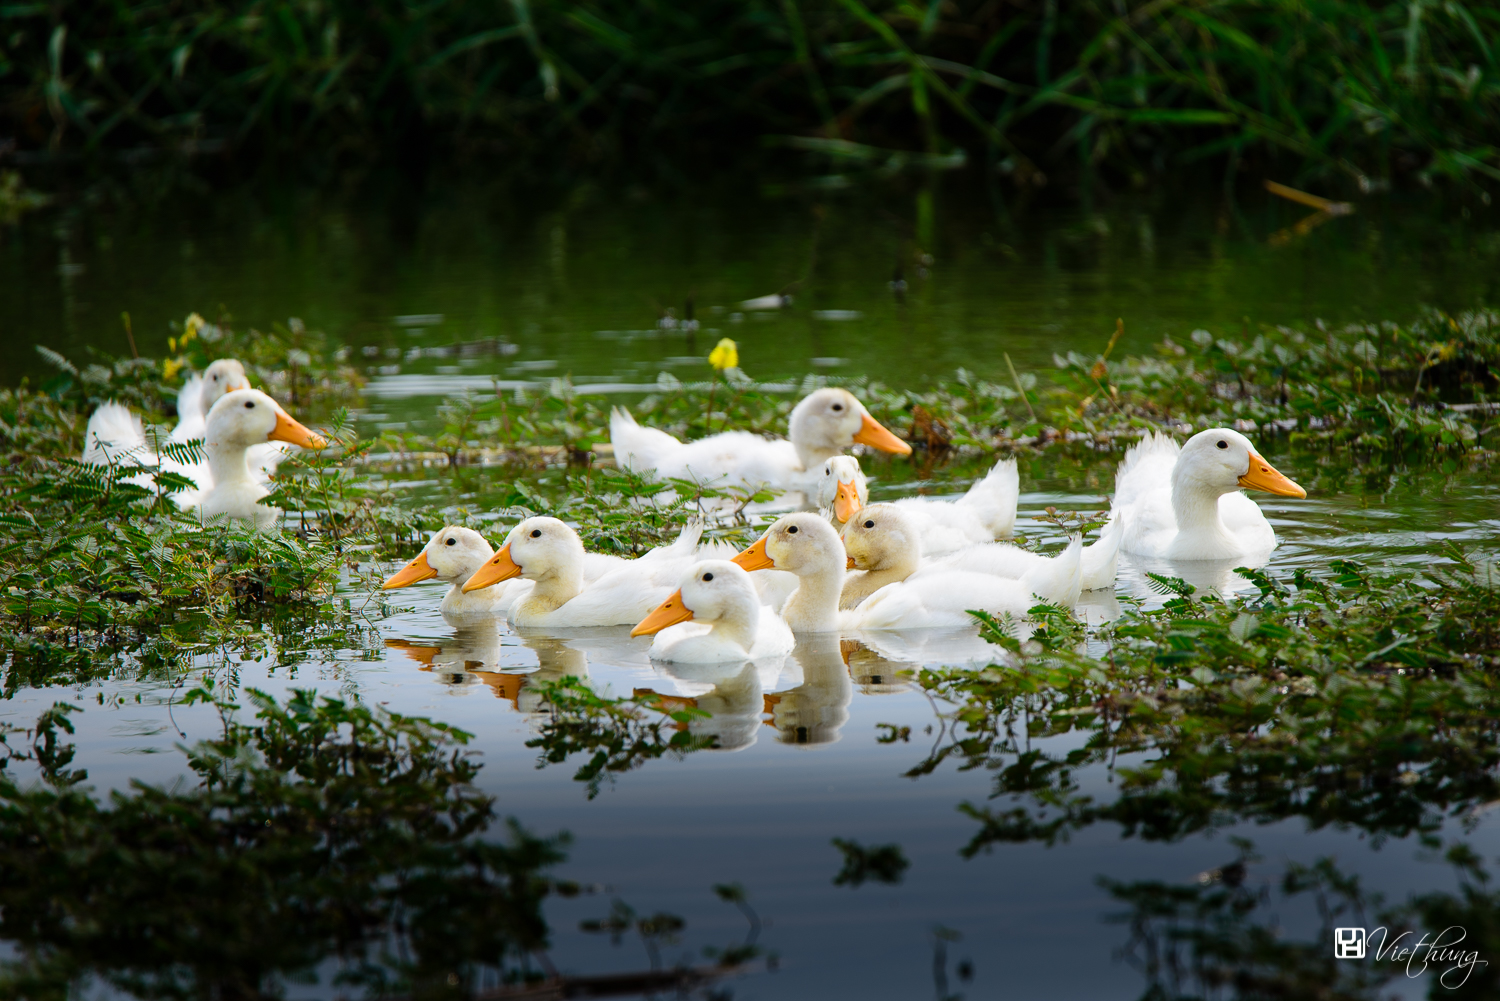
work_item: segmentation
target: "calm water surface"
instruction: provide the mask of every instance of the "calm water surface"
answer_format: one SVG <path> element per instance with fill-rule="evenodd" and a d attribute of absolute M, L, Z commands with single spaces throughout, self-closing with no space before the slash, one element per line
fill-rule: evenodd
<path fill-rule="evenodd" d="M 437 194 L 402 212 L 359 211 L 295 197 L 270 203 L 243 198 L 146 214 L 36 216 L 0 235 L 0 353 L 8 380 L 41 374 L 30 344 L 123 351 L 118 312 L 129 309 L 144 353 L 163 351 L 167 320 L 225 305 L 246 326 L 299 317 L 349 343 L 371 371 L 371 419 L 423 425 L 440 395 L 464 387 L 569 374 L 579 383 L 641 385 L 666 370 L 689 376 L 718 335 L 736 337 L 751 375 L 866 374 L 897 384 L 949 374 L 959 365 L 997 377 L 1007 351 L 1020 367 L 1045 364 L 1054 350 L 1099 348 L 1123 315 L 1129 351 L 1202 327 L 1408 317 L 1421 302 L 1457 309 L 1496 296 L 1500 240 L 1478 220 L 1440 225 L 1381 202 L 1281 246 L 1267 240 L 1301 213 L 1256 194 L 1231 203 L 1216 195 L 1119 202 L 1098 213 L 1003 205 L 957 190 L 936 190 L 929 215 L 919 192 L 856 195 L 819 204 L 746 198 L 708 203 L 586 199 L 563 211 L 480 210 Z M 966 861 L 958 852 L 977 829 L 956 807 L 988 799 L 993 777 L 948 766 L 922 778 L 903 778 L 935 738 L 933 706 L 895 675 L 897 670 L 988 654 L 975 640 L 925 636 L 874 649 L 805 644 L 779 673 L 731 678 L 654 668 L 625 628 L 554 637 L 453 630 L 438 616 L 439 586 L 406 590 L 365 648 L 208 663 L 174 684 L 118 679 L 74 691 L 25 689 L 0 707 L 7 721 L 26 724 L 57 698 L 76 699 L 78 760 L 98 790 L 172 780 L 185 770 L 176 746 L 217 732 L 214 711 L 176 703 L 181 686 L 206 673 L 223 686 L 314 687 L 471 730 L 499 809 L 539 833 L 571 830 L 576 840 L 562 874 L 603 891 L 549 904 L 558 966 L 576 972 L 643 968 L 644 952 L 575 930 L 617 896 L 641 912 L 672 911 L 689 922 L 668 960 L 738 940 L 745 925 L 710 887 L 738 880 L 767 924 L 761 942 L 781 954 L 780 970 L 734 983 L 736 998 L 920 998 L 934 995 L 934 929 L 951 929 L 949 988 L 973 997 L 1132 999 L 1144 989 L 1140 976 L 1117 956 L 1128 931 L 1104 919 L 1124 909 L 1096 884 L 1099 877 L 1184 883 L 1237 855 L 1227 835 L 1251 837 L 1265 859 L 1249 878 L 1275 882 L 1287 862 L 1332 855 L 1389 899 L 1456 885 L 1450 871 L 1409 841 L 1374 842 L 1355 831 L 1308 831 L 1301 821 L 1241 826 L 1168 844 L 1146 843 L 1099 824 L 1056 846 L 1004 845 Z M 1283 540 L 1270 567 L 1324 566 L 1331 557 L 1419 565 L 1443 538 L 1493 550 L 1500 533 L 1500 494 L 1481 476 L 1331 477 L 1276 453 L 1268 457 L 1311 488 L 1308 500 L 1261 499 Z M 591 801 L 568 764 L 538 767 L 532 681 L 569 673 L 613 695 L 644 689 L 720 705 L 709 725 L 728 749 L 657 761 L 619 777 Z M 1062 537 L 1031 517 L 1046 507 L 1103 507 L 1116 457 L 1064 474 L 1046 455 L 1023 465 L 1022 528 L 1053 547 Z M 912 864 L 901 886 L 835 887 L 834 837 L 901 846 Z M 496 483 L 471 473 L 472 481 L 412 480 L 411 490 L 483 510 Z M 690 296 L 704 328 L 693 338 L 657 325 L 666 306 L 681 314 Z M 912 470 L 889 464 L 877 468 L 876 498 L 911 489 Z M 1077 775 L 1081 790 L 1109 799 L 1115 774 L 1100 765 Z M 1500 827 L 1482 818 L 1467 839 L 1484 855 L 1500 853 Z M 758 313 L 737 304 L 790 287 L 792 308 Z M 802 731 L 778 727 L 767 696 L 817 722 Z M 1122 561 L 1119 595 L 1147 597 L 1142 567 Z M 910 742 L 878 743 L 879 723 L 911 728 Z M 1312 934 L 1312 913 L 1283 914 L 1289 933 Z M 467 357 L 446 347 L 480 340 L 504 346 Z M 1085 612 L 1112 615 L 1117 598 L 1094 593 Z M 1400 979 L 1392 990 L 1416 998 L 1428 984 Z M 289 997 L 329 996 L 325 989 L 289 984 Z M 961 474 L 939 475 L 936 489 L 962 490 Z M 956 980 L 959 959 L 973 961 L 973 982 Z M 359 606 L 369 595 L 349 584 L 344 595 Z"/>

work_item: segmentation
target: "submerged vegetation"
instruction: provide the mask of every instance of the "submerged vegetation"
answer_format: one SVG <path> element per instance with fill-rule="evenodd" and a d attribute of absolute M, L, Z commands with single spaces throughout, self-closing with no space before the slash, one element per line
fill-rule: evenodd
<path fill-rule="evenodd" d="M 661 6 L 555 0 L 419 5 L 397 3 L 278 6 L 243 0 L 212 4 L 11 4 L 0 15 L 0 121 L 27 151 L 163 150 L 273 154 L 317 145 L 334 162 L 353 163 L 378 153 L 411 165 L 443 151 L 540 168 L 562 162 L 589 172 L 628 160 L 665 177 L 681 177 L 686 159 L 737 154 L 768 141 L 833 165 L 825 187 L 857 173 L 952 167 L 974 158 L 1030 188 L 1044 185 L 1048 174 L 1086 175 L 1098 168 L 1137 184 L 1173 166 L 1258 164 L 1360 192 L 1403 181 L 1493 189 L 1500 180 L 1500 154 L 1493 141 L 1500 115 L 1500 22 L 1490 4 L 1323 1 L 1308 3 L 890 3 L 741 0 Z"/>

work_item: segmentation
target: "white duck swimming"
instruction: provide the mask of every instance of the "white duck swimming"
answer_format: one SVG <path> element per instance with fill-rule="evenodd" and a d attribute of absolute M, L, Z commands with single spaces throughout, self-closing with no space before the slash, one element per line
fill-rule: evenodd
<path fill-rule="evenodd" d="M 873 419 L 859 401 L 846 390 L 831 387 L 818 390 L 800 401 L 789 416 L 789 440 L 770 440 L 751 432 L 731 431 L 685 443 L 660 430 L 641 427 L 627 411 L 617 408 L 611 412 L 610 432 L 616 460 L 624 468 L 658 477 L 685 479 L 713 486 L 769 487 L 779 491 L 812 491 L 821 472 L 821 462 L 859 443 L 893 454 L 910 455 L 911 447 Z"/>
<path fill-rule="evenodd" d="M 961 627 L 973 624 L 970 609 L 1022 619 L 1038 599 L 1070 609 L 1077 603 L 1081 588 L 1081 542 L 1076 536 L 1062 554 L 1053 558 L 1041 557 L 1018 579 L 939 565 L 918 567 L 911 557 L 913 529 L 901 511 L 885 504 L 868 507 L 845 531 L 844 541 L 851 560 L 865 572 L 850 576 L 840 603 L 846 610 L 839 615 L 842 628 L 862 630 Z"/>
<path fill-rule="evenodd" d="M 382 589 L 399 589 L 434 578 L 450 585 L 442 601 L 441 612 L 446 619 L 460 621 L 492 617 L 508 609 L 508 600 L 516 596 L 515 588 L 502 585 L 465 594 L 461 585 L 494 556 L 494 549 L 477 531 L 461 526 L 446 526 L 433 535 L 421 553 L 383 583 Z"/>
<path fill-rule="evenodd" d="M 864 507 L 843 530 L 842 536 L 854 570 L 845 581 L 840 608 L 848 610 L 883 586 L 919 573 L 925 575 L 958 571 L 979 573 L 1018 580 L 1065 557 L 1061 555 L 1049 557 L 1008 543 L 994 542 L 972 545 L 936 559 L 921 557 L 917 539 L 921 536 L 908 511 L 900 505 L 883 503 Z M 1118 526 L 1112 521 L 1105 526 L 1098 541 L 1080 552 L 1081 586 L 1084 591 L 1114 587 L 1120 536 Z"/>
<path fill-rule="evenodd" d="M 827 519 L 811 512 L 800 512 L 784 516 L 772 524 L 758 541 L 734 558 L 733 562 L 749 571 L 772 569 L 790 572 L 797 577 L 797 587 L 785 600 L 780 611 L 788 626 L 796 633 L 836 631 L 839 627 L 838 610 L 847 558 L 837 534 Z"/>
<path fill-rule="evenodd" d="M 140 420 L 119 403 L 104 404 L 89 418 L 83 462 L 97 464 L 118 462 L 128 455 L 131 461 L 181 472 L 194 480 L 198 488 L 179 492 L 172 496 L 180 508 L 195 510 L 204 521 L 222 517 L 251 521 L 263 529 L 273 524 L 281 511 L 257 503 L 269 493 L 261 470 L 251 470 L 248 453 L 252 447 L 272 440 L 314 449 L 326 448 L 326 441 L 289 416 L 273 399 L 258 390 L 242 389 L 225 394 L 211 409 L 205 428 L 206 463 L 189 468 L 157 457 L 146 443 Z M 152 488 L 151 474 L 139 474 L 132 479 Z"/>
<path fill-rule="evenodd" d="M 512 626 L 564 628 L 636 624 L 672 592 L 685 570 L 695 561 L 719 554 L 718 546 L 698 547 L 702 526 L 688 526 L 670 546 L 660 546 L 635 559 L 622 561 L 590 583 L 585 578 L 586 554 L 576 531 L 556 518 L 541 516 L 524 520 L 513 529 L 503 547 L 461 586 L 465 594 L 519 577 L 532 582 L 530 590 L 516 598 L 509 610 Z"/>
<path fill-rule="evenodd" d="M 919 531 L 922 556 L 935 557 L 954 552 L 972 545 L 1010 536 L 1013 532 L 1019 495 L 1019 480 L 1016 460 L 1004 459 L 997 462 L 987 475 L 973 484 L 965 494 L 957 497 L 909 497 L 887 502 L 901 508 Z M 840 454 L 825 460 L 820 474 L 815 497 L 818 507 L 831 510 L 835 526 L 840 529 L 868 502 L 868 485 L 857 458 Z"/>
<path fill-rule="evenodd" d="M 1182 561 L 1265 558 L 1276 545 L 1275 532 L 1256 504 L 1238 490 L 1243 487 L 1291 497 L 1306 497 L 1304 489 L 1272 467 L 1245 436 L 1230 429 L 1211 429 L 1195 434 L 1182 447 L 1164 435 L 1151 433 L 1127 452 L 1118 469 L 1111 519 L 1120 524 L 1122 550 L 1143 556 Z"/>
<path fill-rule="evenodd" d="M 775 612 L 763 606 L 748 572 L 727 560 L 709 560 L 694 565 L 683 578 L 680 587 L 632 629 L 632 636 L 655 635 L 650 652 L 651 659 L 678 663 L 720 663 L 786 655 L 795 644 L 790 628 Z"/>

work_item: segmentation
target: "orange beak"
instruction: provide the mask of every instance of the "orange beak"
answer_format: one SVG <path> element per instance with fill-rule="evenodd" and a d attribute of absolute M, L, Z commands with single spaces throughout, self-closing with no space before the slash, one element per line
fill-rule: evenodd
<path fill-rule="evenodd" d="M 1238 482 L 1241 486 L 1283 496 L 1306 498 L 1306 490 L 1278 471 L 1256 452 L 1252 451 L 1250 457 L 1250 464 L 1247 473 L 1238 478 Z"/>
<path fill-rule="evenodd" d="M 848 556 L 846 562 L 846 570 L 852 571 L 857 569 L 856 559 L 852 556 Z"/>
<path fill-rule="evenodd" d="M 732 561 L 747 571 L 776 568 L 774 561 L 768 554 L 766 548 L 767 537 L 763 537 L 750 547 L 733 558 Z"/>
<path fill-rule="evenodd" d="M 278 440 L 311 449 L 321 449 L 327 446 L 326 440 L 292 418 L 283 410 L 278 410 L 276 425 L 266 440 Z"/>
<path fill-rule="evenodd" d="M 397 589 L 437 577 L 437 571 L 431 567 L 426 558 L 425 550 L 411 561 L 401 570 L 387 579 L 381 589 Z"/>
<path fill-rule="evenodd" d="M 497 583 L 517 577 L 522 574 L 522 568 L 512 560 L 510 553 L 510 545 L 507 543 L 485 564 L 464 583 L 462 589 L 464 593 L 491 586 Z"/>
<path fill-rule="evenodd" d="M 853 437 L 853 442 L 867 445 L 885 452 L 901 455 L 909 455 L 912 450 L 910 445 L 897 437 L 873 418 L 866 412 L 863 416 L 862 428 Z"/>
<path fill-rule="evenodd" d="M 693 619 L 694 614 L 683 602 L 680 588 L 669 597 L 636 626 L 632 630 L 630 635 L 634 637 L 654 634 L 672 625 Z"/>
<path fill-rule="evenodd" d="M 861 505 L 855 483 L 839 481 L 834 506 L 835 514 L 839 522 L 844 523 L 848 522 L 852 516 L 860 510 Z"/>

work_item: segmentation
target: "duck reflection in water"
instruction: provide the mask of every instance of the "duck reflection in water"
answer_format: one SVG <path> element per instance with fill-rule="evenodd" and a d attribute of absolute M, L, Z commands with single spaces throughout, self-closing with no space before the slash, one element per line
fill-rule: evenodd
<path fill-rule="evenodd" d="M 909 674 L 922 665 L 888 659 L 857 640 L 841 639 L 840 645 L 853 684 L 859 686 L 861 694 L 872 695 L 897 694 L 909 690 Z"/>
<path fill-rule="evenodd" d="M 841 728 L 848 720 L 854 685 L 836 632 L 800 633 L 791 655 L 801 668 L 804 683 L 787 691 L 766 696 L 765 709 L 772 716 L 768 723 L 775 728 L 781 742 L 795 744 L 824 744 L 838 740 Z"/>
<path fill-rule="evenodd" d="M 754 663 L 744 662 L 739 664 L 685 664 L 661 665 L 663 671 L 675 680 L 691 684 L 709 682 L 712 686 L 708 691 L 691 696 L 661 694 L 650 688 L 636 688 L 633 693 L 636 698 L 657 694 L 662 708 L 669 712 L 689 706 L 707 712 L 709 716 L 678 723 L 676 727 L 697 737 L 714 737 L 713 750 L 739 751 L 754 744 L 757 738 L 766 702 L 761 674 Z"/>
<path fill-rule="evenodd" d="M 570 677 L 588 678 L 588 662 L 586 653 L 569 645 L 565 639 L 541 636 L 522 636 L 522 643 L 537 654 L 538 668 L 522 672 L 502 670 L 503 647 L 498 624 L 494 619 L 456 628 L 451 637 L 439 643 L 390 638 L 385 641 L 387 647 L 398 650 L 436 675 L 443 683 L 458 686 L 477 683 L 486 685 L 520 712 L 535 713 L 545 708 L 545 702 L 535 691 L 538 683 Z"/>

